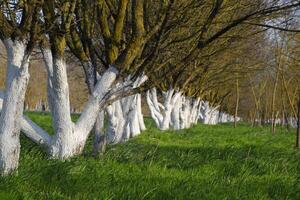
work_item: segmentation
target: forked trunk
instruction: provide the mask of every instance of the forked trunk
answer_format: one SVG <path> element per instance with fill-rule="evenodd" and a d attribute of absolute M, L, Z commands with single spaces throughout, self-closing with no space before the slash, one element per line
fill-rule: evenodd
<path fill-rule="evenodd" d="M 114 82 L 117 76 L 117 70 L 111 66 L 98 81 L 94 88 L 93 92 L 90 96 L 89 99 L 76 124 L 72 122 L 70 113 L 69 90 L 66 69 L 66 65 L 63 59 L 58 57 L 52 56 L 50 49 L 43 49 L 44 60 L 45 60 L 48 73 L 48 100 L 53 119 L 53 127 L 55 132 L 55 136 L 52 139 L 50 150 L 50 154 L 52 157 L 56 157 L 60 159 L 65 159 L 81 153 L 85 144 L 89 134 L 95 123 L 99 112 L 104 108 L 100 105 L 104 105 L 106 99 L 104 98 L 111 89 Z"/>

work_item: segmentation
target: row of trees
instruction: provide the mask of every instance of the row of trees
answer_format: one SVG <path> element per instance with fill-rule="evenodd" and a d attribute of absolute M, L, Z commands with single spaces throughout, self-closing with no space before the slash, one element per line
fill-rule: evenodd
<path fill-rule="evenodd" d="M 230 91 L 223 88 L 225 84 L 235 80 L 237 84 L 241 74 L 246 70 L 240 57 L 242 50 L 252 49 L 253 45 L 246 40 L 270 28 L 283 29 L 276 24 L 266 24 L 269 20 L 292 14 L 300 5 L 300 1 L 268 1 L 260 0 L 250 1 L 246 0 L 234 1 L 220 0 L 210 1 L 186 0 L 162 0 L 67 0 L 61 1 L 45 0 L 41 1 L 33 0 L 18 1 L 4 0 L 0 2 L 0 38 L 5 46 L 7 57 L 7 71 L 0 122 L 0 170 L 3 175 L 9 174 L 18 167 L 20 148 L 20 131 L 35 142 L 45 148 L 50 157 L 64 160 L 82 153 L 84 147 L 90 132 L 94 133 L 94 153 L 96 154 L 103 149 L 106 139 L 114 143 L 123 141 L 137 134 L 145 128 L 141 111 L 141 93 L 147 91 L 147 99 L 153 119 L 162 130 L 170 129 L 170 125 L 176 129 L 187 128 L 198 119 L 200 98 L 208 101 L 214 106 L 221 103 Z M 52 117 L 53 135 L 51 135 L 29 119 L 23 116 L 24 101 L 30 75 L 29 64 L 36 51 L 42 54 L 47 74 L 47 98 Z M 74 123 L 71 118 L 69 89 L 66 58 L 71 58 L 81 65 L 84 71 L 89 96 L 78 120 Z M 108 129 L 104 131 L 104 110 L 108 118 Z M 162 94 L 164 103 L 159 103 L 157 91 Z"/>
<path fill-rule="evenodd" d="M 299 34 L 293 33 L 281 33 L 270 31 L 271 36 L 264 42 L 265 46 L 257 53 L 260 55 L 251 55 L 256 57 L 256 69 L 252 75 L 246 74 L 240 84 L 241 102 L 241 106 L 239 112 L 243 117 L 251 122 L 253 126 L 256 125 L 260 126 L 268 123 L 272 125 L 272 132 L 276 133 L 276 125 L 280 124 L 288 129 L 297 127 L 297 116 L 299 93 L 299 60 L 297 56 L 299 53 Z M 228 101 L 232 101 L 232 99 L 228 99 Z"/>

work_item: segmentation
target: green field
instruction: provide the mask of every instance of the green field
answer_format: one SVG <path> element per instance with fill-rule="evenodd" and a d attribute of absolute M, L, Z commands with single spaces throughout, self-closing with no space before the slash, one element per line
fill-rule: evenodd
<path fill-rule="evenodd" d="M 287 199 L 300 199 L 300 151 L 294 150 L 294 133 L 279 130 L 275 136 L 269 132 L 269 128 L 252 128 L 246 125 L 241 125 L 235 130 L 230 124 L 213 126 L 198 125 L 190 129 L 177 132 L 173 131 L 163 132 L 157 130 L 151 121 L 147 119 L 148 130 L 141 135 L 123 144 L 110 146 L 106 154 L 98 158 L 91 157 L 91 144 L 88 144 L 83 155 L 64 162 L 55 160 L 49 160 L 46 155 L 39 147 L 24 137 L 20 138 L 22 145 L 19 171 L 10 177 L 0 178 L 0 199 L 73 199 L 158 199 L 200 199 L 226 199 L 230 200 L 239 199 L 276 199 L 280 200 Z M 30 117 L 46 129 L 51 130 L 51 123 L 48 115 L 35 114 L 31 113 Z"/>

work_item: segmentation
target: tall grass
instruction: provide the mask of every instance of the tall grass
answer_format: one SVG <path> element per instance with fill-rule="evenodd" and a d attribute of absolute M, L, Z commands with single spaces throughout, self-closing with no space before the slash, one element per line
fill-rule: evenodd
<path fill-rule="evenodd" d="M 0 178 L 0 199 L 117 199 L 218 199 L 226 199 L 230 200 L 239 199 L 300 199 L 300 152 L 294 149 L 294 134 L 279 129 L 276 135 L 272 135 L 268 128 L 252 128 L 244 124 L 235 129 L 230 124 L 211 126 L 199 125 L 187 130 L 162 132 L 156 129 L 152 121 L 148 119 L 146 121 L 148 129 L 141 135 L 123 144 L 110 146 L 106 154 L 97 158 L 91 157 L 91 140 L 87 145 L 84 154 L 65 162 L 48 159 L 44 151 L 23 136 L 21 140 L 22 146 L 19 171 L 10 177 Z M 29 117 L 51 132 L 51 119 L 48 115 L 29 113 Z"/>

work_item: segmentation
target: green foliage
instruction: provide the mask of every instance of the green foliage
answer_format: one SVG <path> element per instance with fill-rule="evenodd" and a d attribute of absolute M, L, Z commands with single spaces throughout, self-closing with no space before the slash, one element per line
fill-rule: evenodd
<path fill-rule="evenodd" d="M 283 130 L 278 130 L 278 134 L 272 135 L 268 128 L 252 128 L 247 125 L 240 125 L 237 129 L 233 129 L 231 124 L 212 126 L 198 125 L 188 130 L 162 132 L 154 128 L 154 123 L 147 118 L 148 131 L 124 144 L 111 146 L 104 156 L 96 158 L 90 156 L 91 140 L 87 146 L 83 155 L 65 162 L 54 160 L 49 160 L 44 152 L 33 143 L 24 137 L 21 138 L 22 147 L 19 171 L 10 177 L 0 178 L 0 199 L 84 199 L 219 199 L 300 199 L 300 184 L 299 180 L 300 162 L 300 152 L 294 149 L 294 135 Z M 29 117 L 48 130 L 51 129 L 50 117 L 45 114 L 28 113 Z"/>

